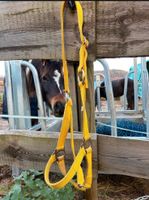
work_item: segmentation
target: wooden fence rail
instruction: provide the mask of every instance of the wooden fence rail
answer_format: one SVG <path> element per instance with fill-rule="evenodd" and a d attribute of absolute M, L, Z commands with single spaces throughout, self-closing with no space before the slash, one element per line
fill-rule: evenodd
<path fill-rule="evenodd" d="M 146 56 L 149 54 L 148 50 L 149 42 L 148 38 L 149 32 L 149 2 L 147 1 L 81 1 L 84 12 L 84 32 L 90 43 L 88 50 L 89 50 L 89 59 L 92 60 L 98 57 L 102 58 L 107 57 Z M 61 2 L 35 1 L 12 1 L 0 1 L 0 7 L 1 11 L 0 16 L 0 56 L 2 60 L 19 59 L 48 58 L 61 59 L 61 48 L 60 25 L 60 8 Z M 78 60 L 79 38 L 77 20 L 76 14 L 67 9 L 65 20 L 65 26 L 66 46 L 67 58 L 70 60 Z"/>
<path fill-rule="evenodd" d="M 99 173 L 128 175 L 131 176 L 145 178 L 149 178 L 149 167 L 148 169 L 149 161 L 149 154 L 148 141 L 141 139 L 117 138 L 115 137 L 92 134 L 92 145 L 94 154 L 93 158 L 94 168 L 98 169 Z M 53 133 L 34 131 L 26 132 L 28 131 L 0 131 L 0 165 L 4 165 L 6 164 L 10 166 L 16 166 L 23 169 L 32 169 L 43 170 L 50 155 L 55 148 L 58 136 L 58 133 Z M 69 167 L 73 160 L 70 144 L 70 135 L 68 137 L 65 148 L 67 157 L 66 155 L 67 166 Z M 75 138 L 76 150 L 78 150 L 82 142 L 82 135 L 76 133 Z M 53 172 L 58 171 L 57 165 L 54 165 Z"/>
<path fill-rule="evenodd" d="M 16 166 L 23 169 L 32 169 L 43 170 L 47 161 L 48 161 L 50 154 L 52 154 L 56 146 L 57 141 L 59 133 L 53 133 L 34 131 L 21 131 L 17 130 L 19 131 L 0 131 L 0 165 L 4 165 L 6 164 L 10 166 Z M 68 138 L 65 145 L 67 164 L 69 166 L 73 159 L 73 157 L 70 144 L 70 137 L 68 134 Z M 97 135 L 93 133 L 92 138 L 92 142 L 94 154 L 93 158 L 93 162 L 97 164 L 97 153 L 96 155 L 97 149 Z M 75 141 L 75 145 L 76 151 L 78 151 L 80 146 L 82 143 L 82 135 L 77 133 L 74 135 Z M 53 171 L 57 170 L 57 168 L 53 168 Z"/>

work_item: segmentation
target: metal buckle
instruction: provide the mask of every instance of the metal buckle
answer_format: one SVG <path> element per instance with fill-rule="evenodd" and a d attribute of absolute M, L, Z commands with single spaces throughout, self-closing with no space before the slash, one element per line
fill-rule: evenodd
<path fill-rule="evenodd" d="M 81 147 L 84 147 L 85 150 L 92 146 L 92 143 L 90 138 L 87 140 L 86 141 L 83 137 L 83 143 L 82 141 Z"/>
<path fill-rule="evenodd" d="M 85 189 L 84 185 L 77 184 L 80 189 L 83 188 Z"/>
<path fill-rule="evenodd" d="M 64 156 L 65 156 L 65 150 L 63 149 L 58 149 L 60 150 L 55 149 L 53 153 L 55 155 L 56 161 L 59 161 L 59 157 Z"/>

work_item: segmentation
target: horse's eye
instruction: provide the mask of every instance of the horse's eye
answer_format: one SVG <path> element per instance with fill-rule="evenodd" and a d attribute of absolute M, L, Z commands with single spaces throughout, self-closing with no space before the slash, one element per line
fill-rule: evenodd
<path fill-rule="evenodd" d="M 44 76 L 43 75 L 42 80 L 43 80 L 47 81 L 48 79 L 48 77 Z"/>

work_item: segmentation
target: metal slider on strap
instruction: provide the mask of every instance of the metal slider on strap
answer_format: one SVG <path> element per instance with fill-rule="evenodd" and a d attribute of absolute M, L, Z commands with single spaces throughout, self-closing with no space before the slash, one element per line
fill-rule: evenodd
<path fill-rule="evenodd" d="M 78 72 L 78 83 L 82 83 L 84 86 L 85 82 L 85 73 L 83 68 L 82 67 L 81 71 Z"/>
<path fill-rule="evenodd" d="M 84 188 L 85 189 L 87 188 L 83 186 L 85 185 L 77 184 L 80 189 Z"/>
<path fill-rule="evenodd" d="M 85 147 L 84 148 L 86 152 L 86 154 L 87 152 L 88 154 L 87 149 L 92 146 L 92 142 L 90 137 L 88 140 L 85 140 L 83 137 L 83 143 L 82 141 L 81 147 Z"/>
<path fill-rule="evenodd" d="M 56 161 L 58 162 L 60 158 L 60 157 L 65 156 L 65 149 L 58 149 L 60 150 L 56 149 L 55 149 L 53 153 L 55 156 Z"/>
<path fill-rule="evenodd" d="M 84 40 L 82 44 L 85 45 L 86 49 L 89 45 L 89 42 L 84 35 Z"/>

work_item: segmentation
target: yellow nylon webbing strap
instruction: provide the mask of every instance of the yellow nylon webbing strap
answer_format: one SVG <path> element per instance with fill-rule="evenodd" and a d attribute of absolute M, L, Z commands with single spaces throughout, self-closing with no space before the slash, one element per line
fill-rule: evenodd
<path fill-rule="evenodd" d="M 61 12 L 61 35 L 62 51 L 62 60 L 63 64 L 64 78 L 64 85 L 65 91 L 69 93 L 70 91 L 69 87 L 68 72 L 67 62 L 66 60 L 65 49 L 64 42 L 65 44 L 64 39 L 64 21 L 63 23 L 64 19 L 64 16 L 65 2 L 62 3 Z"/>
<path fill-rule="evenodd" d="M 56 148 L 57 150 L 62 149 L 64 149 L 65 140 L 67 136 L 68 131 L 72 124 L 72 103 L 71 99 L 69 100 L 68 100 L 65 106 L 65 109 L 63 119 L 61 128 L 60 132 L 61 134 L 59 136 L 57 144 L 57 148 Z"/>
<path fill-rule="evenodd" d="M 56 161 L 56 158 L 54 154 L 52 155 L 51 156 L 46 166 L 45 171 L 45 175 L 44 173 L 45 180 L 48 186 L 52 187 L 53 188 L 58 189 L 63 187 L 70 182 L 77 172 L 85 155 L 86 155 L 86 152 L 84 148 L 80 148 L 80 149 L 76 157 L 75 156 L 75 161 L 74 161 L 66 175 L 59 181 L 54 183 L 49 182 L 49 172 L 53 163 Z M 91 181 L 92 177 L 91 176 L 87 176 L 87 178 L 86 182 L 84 186 L 85 188 L 89 188 L 90 186 Z M 88 151 L 87 162 L 90 163 L 91 163 L 90 161 L 92 152 L 91 147 Z M 90 174 L 90 172 L 88 169 L 87 174 Z M 90 169 L 92 168 L 87 168 Z"/>
<path fill-rule="evenodd" d="M 79 151 L 76 157 L 75 152 L 74 146 L 73 129 L 73 124 L 72 105 L 72 101 L 70 97 L 68 99 L 65 108 L 64 115 L 60 132 L 55 152 L 51 156 L 47 163 L 45 168 L 44 175 L 45 181 L 50 187 L 58 189 L 64 187 L 70 181 L 77 189 L 84 190 L 91 187 L 92 179 L 92 150 L 91 146 L 85 147 L 85 142 L 89 140 L 90 136 L 88 128 L 88 123 L 86 109 L 86 88 L 88 88 L 87 73 L 87 68 L 86 64 L 87 58 L 87 52 L 86 47 L 88 46 L 88 42 L 85 38 L 83 34 L 83 11 L 81 5 L 78 1 L 75 1 L 78 19 L 78 25 L 80 34 L 81 44 L 79 55 L 79 65 L 78 69 L 79 85 L 81 96 L 82 103 L 83 121 L 83 134 L 84 142 Z M 64 81 L 64 86 L 66 94 L 69 95 L 70 89 L 69 91 L 69 86 L 68 71 L 66 57 L 65 53 L 64 38 L 64 16 L 65 2 L 63 2 L 61 9 L 61 23 L 62 45 L 62 59 L 63 63 Z M 64 151 L 64 147 L 67 134 L 70 129 L 71 136 L 71 146 L 73 154 L 74 160 L 70 168 L 66 174 L 65 159 L 65 155 L 57 155 L 59 152 Z M 61 172 L 65 176 L 61 180 L 55 183 L 51 183 L 49 179 L 49 174 L 51 167 L 54 162 L 58 162 L 57 163 Z M 85 157 L 87 161 L 87 166 L 86 175 L 84 178 L 83 168 L 82 170 L 81 164 L 84 158 Z M 72 180 L 75 175 L 77 175 L 77 183 Z"/>

